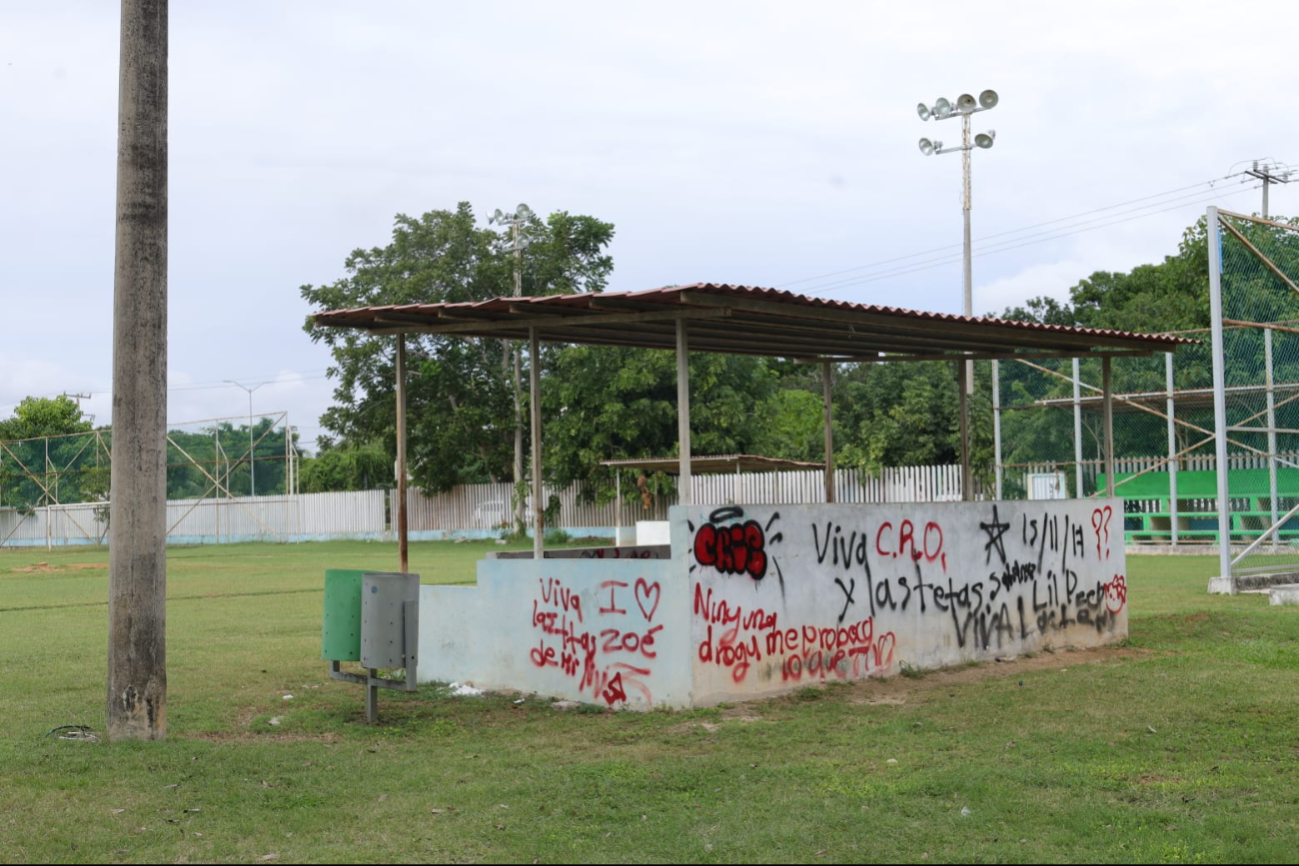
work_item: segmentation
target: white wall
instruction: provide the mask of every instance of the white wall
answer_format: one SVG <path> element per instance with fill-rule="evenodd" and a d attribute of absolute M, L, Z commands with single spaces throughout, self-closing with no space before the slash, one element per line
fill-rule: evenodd
<path fill-rule="evenodd" d="M 898 674 L 902 667 L 935 668 L 1054 646 L 1090 647 L 1122 639 L 1128 634 L 1121 503 L 1111 500 L 871 505 L 673 507 L 671 560 L 496 559 L 479 562 L 477 587 L 421 587 L 419 681 L 469 682 L 482 689 L 508 689 L 636 709 L 697 706 L 774 694 L 825 681 Z"/>
<path fill-rule="evenodd" d="M 699 506 L 673 508 L 673 549 L 690 575 L 693 702 L 697 705 L 768 695 L 827 680 L 896 674 L 903 664 L 930 669 L 1052 646 L 1095 647 L 1127 636 L 1126 584 L 1120 500 L 1094 501 L 717 507 Z"/>
<path fill-rule="evenodd" d="M 689 629 L 687 587 L 671 560 L 495 559 L 479 561 L 477 587 L 421 587 L 418 681 L 470 682 L 479 689 L 509 689 L 605 705 L 642 709 L 690 705 Z"/>

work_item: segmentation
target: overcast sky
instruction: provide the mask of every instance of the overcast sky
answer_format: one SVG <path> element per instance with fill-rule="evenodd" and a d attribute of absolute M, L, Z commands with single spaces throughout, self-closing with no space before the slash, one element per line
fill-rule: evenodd
<path fill-rule="evenodd" d="M 974 118 L 974 130 L 997 129 L 995 147 L 974 153 L 975 312 L 996 312 L 1036 294 L 1060 296 L 1095 269 L 1125 270 L 1175 252 L 1181 233 L 1211 202 L 1250 213 L 1260 209 L 1261 192 L 1226 176 L 1262 156 L 1299 166 L 1291 65 L 1298 13 L 1292 3 L 1132 3 L 633 2 L 206 2 L 173 0 L 171 9 L 169 417 L 173 423 L 245 414 L 249 396 L 223 379 L 256 385 L 255 412 L 286 410 L 309 444 L 330 401 L 329 352 L 305 337 L 299 285 L 337 280 L 350 250 L 387 243 L 394 217 L 471 202 L 480 215 L 524 201 L 541 214 L 562 209 L 615 223 L 613 290 L 635 290 L 698 281 L 748 283 L 855 301 L 960 312 L 960 156 L 923 157 L 915 144 L 924 135 L 959 144 L 959 120 L 921 123 L 915 104 L 995 88 L 1002 103 Z M 117 3 L 0 0 L 0 418 L 26 395 L 93 394 L 85 404 L 101 424 L 110 420 L 113 245 L 119 33 Z M 1299 183 L 1271 188 L 1272 213 L 1299 213 Z"/>

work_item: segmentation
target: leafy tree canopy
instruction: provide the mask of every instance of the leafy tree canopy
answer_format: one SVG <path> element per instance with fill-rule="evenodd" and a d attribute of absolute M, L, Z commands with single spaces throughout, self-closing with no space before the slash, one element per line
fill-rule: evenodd
<path fill-rule="evenodd" d="M 462 483 L 511 478 L 515 423 L 508 348 L 500 340 L 414 335 L 408 337 L 409 381 L 407 411 L 412 474 L 417 485 L 438 491 Z M 479 227 L 469 203 L 461 202 L 454 211 L 434 210 L 416 218 L 398 214 L 388 246 L 354 251 L 345 262 L 346 276 L 326 286 L 302 285 L 300 295 L 317 311 L 356 306 L 477 301 L 513 293 L 514 258 L 507 236 Z M 335 405 L 322 416 L 322 425 L 345 445 L 356 449 L 379 441 L 391 460 L 395 455 L 394 337 L 373 337 L 353 331 L 319 328 L 309 318 L 304 329 L 313 339 L 330 345 L 335 362 L 329 373 L 337 378 Z M 522 295 L 602 291 L 614 264 L 605 250 L 614 235 L 613 224 L 561 211 L 543 221 L 534 215 L 526 230 L 532 241 L 519 257 Z"/>

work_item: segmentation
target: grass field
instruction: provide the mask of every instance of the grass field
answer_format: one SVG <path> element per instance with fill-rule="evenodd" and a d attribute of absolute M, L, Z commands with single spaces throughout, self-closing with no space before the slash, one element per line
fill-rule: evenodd
<path fill-rule="evenodd" d="M 885 681 L 812 689 L 767 702 L 676 713 L 556 712 L 545 701 L 507 696 L 452 698 L 432 685 L 413 695 L 382 692 L 380 726 L 364 726 L 362 689 L 329 680 L 319 654 L 322 574 L 324 567 L 394 569 L 394 546 L 342 542 L 294 546 L 255 545 L 172 549 L 169 556 L 169 739 L 163 744 L 86 744 L 43 737 L 57 725 L 83 723 L 102 731 L 107 637 L 107 551 L 0 551 L 0 710 L 0 861 L 261 862 L 320 861 L 668 861 L 1293 862 L 1299 832 L 1299 608 L 1269 608 L 1265 596 L 1211 597 L 1204 590 L 1216 562 L 1200 557 L 1129 557 L 1131 639 L 1120 649 L 1052 653 Z M 412 544 L 412 567 L 426 582 L 469 582 L 488 544 Z"/>

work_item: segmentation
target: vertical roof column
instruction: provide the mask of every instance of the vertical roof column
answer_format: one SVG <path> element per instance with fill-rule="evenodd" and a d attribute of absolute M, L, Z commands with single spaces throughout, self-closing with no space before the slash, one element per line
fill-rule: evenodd
<path fill-rule="evenodd" d="M 679 504 L 686 505 L 693 505 L 691 467 L 690 421 L 690 402 L 687 324 L 685 318 L 677 318 L 676 324 L 677 382 L 678 406 L 679 464 Z"/>

